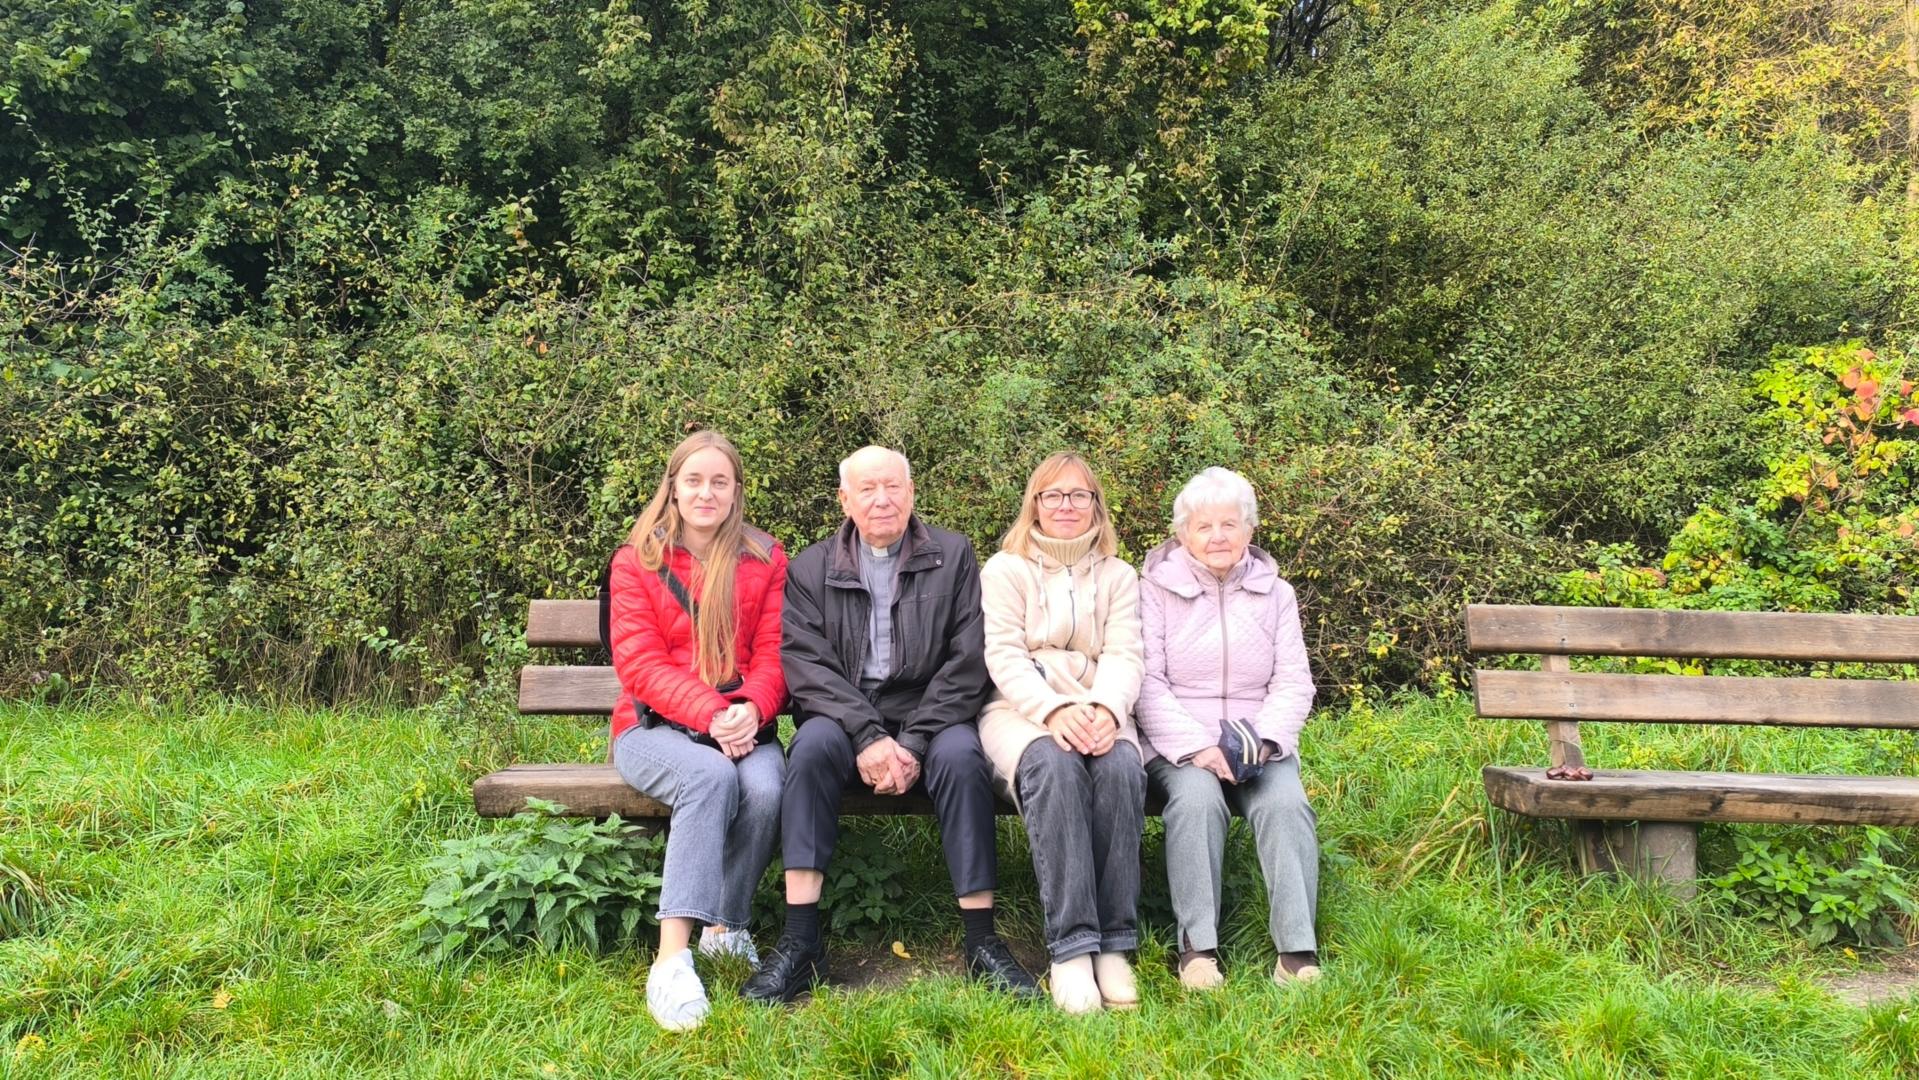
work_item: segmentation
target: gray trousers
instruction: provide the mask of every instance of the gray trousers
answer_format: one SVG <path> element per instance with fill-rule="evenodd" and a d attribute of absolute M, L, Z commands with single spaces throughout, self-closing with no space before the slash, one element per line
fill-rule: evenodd
<path fill-rule="evenodd" d="M 1307 801 L 1299 776 L 1297 756 L 1270 760 L 1259 777 L 1243 785 L 1225 784 L 1203 767 L 1175 765 L 1161 756 L 1146 766 L 1151 780 L 1164 794 L 1165 851 L 1171 898 L 1181 934 L 1181 949 L 1217 949 L 1222 900 L 1222 866 L 1230 820 L 1229 803 L 1248 820 L 1269 899 L 1271 937 L 1279 952 L 1316 951 L 1315 924 L 1318 877 L 1318 851 L 1315 815 Z"/>
<path fill-rule="evenodd" d="M 764 743 L 736 762 L 714 748 L 698 744 L 683 730 L 661 724 L 650 729 L 632 728 L 621 735 L 614 747 L 614 763 L 622 778 L 636 790 L 671 806 L 658 918 L 684 917 L 734 930 L 749 927 L 752 898 L 778 839 L 784 759 L 778 743 Z"/>
<path fill-rule="evenodd" d="M 1137 948 L 1137 909 L 1140 881 L 1140 849 L 1146 780 L 1139 754 L 1130 743 L 1118 742 L 1106 755 L 1090 756 L 1060 749 L 1049 736 L 1030 743 L 1019 760 L 1015 780 L 1044 913 L 1045 935 L 1053 963 L 1092 953 L 1128 951 Z"/>

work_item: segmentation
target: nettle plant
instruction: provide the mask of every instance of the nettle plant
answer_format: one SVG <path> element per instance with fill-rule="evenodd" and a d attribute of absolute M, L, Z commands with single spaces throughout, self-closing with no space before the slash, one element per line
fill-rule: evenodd
<path fill-rule="evenodd" d="M 902 923 L 906 889 L 901 879 L 900 856 L 890 843 L 883 827 L 857 825 L 844 829 L 822 887 L 821 906 L 834 932 L 872 944 Z"/>
<path fill-rule="evenodd" d="M 1617 546 L 1598 551 L 1594 569 L 1564 575 L 1558 588 L 1561 601 L 1591 605 L 1756 610 L 1919 612 L 1919 458 L 1919 403 L 1913 358 L 1852 343 L 1780 350 L 1755 378 L 1755 389 L 1768 408 L 1754 420 L 1765 472 L 1738 497 L 1702 506 L 1673 537 L 1659 567 L 1637 565 L 1637 552 Z"/>
<path fill-rule="evenodd" d="M 1909 874 L 1885 858 L 1902 850 L 1884 829 L 1867 826 L 1856 844 L 1836 840 L 1825 844 L 1796 845 L 1783 841 L 1739 835 L 1734 840 L 1741 859 L 1727 874 L 1711 880 L 1713 886 L 1755 912 L 1803 934 L 1811 945 L 1824 945 L 1842 938 L 1864 945 L 1903 946 L 1898 919 L 1916 913 Z"/>
<path fill-rule="evenodd" d="M 572 821 L 559 817 L 565 807 L 529 797 L 528 807 L 497 832 L 442 842 L 443 852 L 426 863 L 431 877 L 411 926 L 421 934 L 421 944 L 442 958 L 458 952 L 497 952 L 531 940 L 547 949 L 579 945 L 597 951 L 631 943 L 643 924 L 651 924 L 657 904 L 664 837 L 642 835 L 615 814 L 602 821 Z"/>

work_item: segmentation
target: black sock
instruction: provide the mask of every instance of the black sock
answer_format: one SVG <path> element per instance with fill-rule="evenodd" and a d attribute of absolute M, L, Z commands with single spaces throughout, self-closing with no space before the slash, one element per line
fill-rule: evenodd
<path fill-rule="evenodd" d="M 990 907 L 980 908 L 961 908 L 960 913 L 964 929 L 964 946 L 969 949 L 980 945 L 995 934 L 995 919 L 994 908 Z"/>
<path fill-rule="evenodd" d="M 787 903 L 785 910 L 785 924 L 783 937 L 795 937 L 810 945 L 817 946 L 821 939 L 819 911 L 819 903 L 815 902 L 804 904 Z"/>
<path fill-rule="evenodd" d="M 1316 952 L 1310 951 L 1282 953 L 1280 957 L 1281 963 L 1285 970 L 1291 974 L 1297 974 L 1300 969 L 1308 965 L 1317 966 L 1318 962 Z"/>

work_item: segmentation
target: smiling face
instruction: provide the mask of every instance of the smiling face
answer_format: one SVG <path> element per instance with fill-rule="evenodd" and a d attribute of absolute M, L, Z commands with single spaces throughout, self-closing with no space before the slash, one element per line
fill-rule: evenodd
<path fill-rule="evenodd" d="M 727 518 L 737 498 L 738 481 L 727 455 L 715 447 L 706 447 L 691 454 L 681 466 L 675 478 L 673 492 L 674 504 L 685 530 L 694 537 L 711 537 Z"/>
<path fill-rule="evenodd" d="M 1231 502 L 1196 507 L 1186 519 L 1179 538 L 1186 551 L 1197 561 L 1222 579 L 1238 564 L 1252 538 L 1252 526 L 1245 519 L 1239 507 Z"/>
<path fill-rule="evenodd" d="M 1091 478 L 1078 465 L 1068 464 L 1033 496 L 1036 501 L 1037 525 L 1043 535 L 1057 539 L 1072 539 L 1082 536 L 1094 521 L 1095 511 Z M 1057 501 L 1057 506 L 1049 507 L 1047 503 Z M 1086 504 L 1076 506 L 1076 501 Z"/>
<path fill-rule="evenodd" d="M 891 452 L 877 448 L 866 448 L 847 460 L 843 483 L 837 495 L 844 514 L 855 524 L 863 541 L 873 547 L 889 547 L 904 535 L 913 506 L 914 490 L 903 459 Z"/>

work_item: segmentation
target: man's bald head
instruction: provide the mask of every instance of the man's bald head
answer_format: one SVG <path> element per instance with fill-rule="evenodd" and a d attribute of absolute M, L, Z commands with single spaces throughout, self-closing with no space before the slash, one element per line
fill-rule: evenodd
<path fill-rule="evenodd" d="M 867 446 L 856 451 L 840 463 L 838 498 L 843 511 L 860 532 L 863 541 L 874 547 L 889 547 L 904 535 L 913 505 L 913 491 L 909 463 L 903 454 L 885 447 Z"/>
<path fill-rule="evenodd" d="M 910 464 L 904 454 L 890 448 L 876 445 L 868 445 L 857 450 L 839 463 L 838 470 L 841 490 L 847 489 L 850 476 L 855 469 L 882 466 L 889 462 L 896 463 L 905 480 L 910 484 L 911 479 Z"/>

